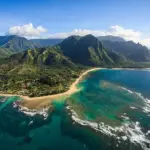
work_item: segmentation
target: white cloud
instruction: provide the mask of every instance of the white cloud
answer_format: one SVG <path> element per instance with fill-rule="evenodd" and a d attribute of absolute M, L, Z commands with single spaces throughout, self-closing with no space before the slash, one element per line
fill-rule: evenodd
<path fill-rule="evenodd" d="M 90 34 L 92 34 L 96 36 L 102 35 L 106 35 L 103 31 L 97 30 L 93 30 L 79 29 L 74 29 L 73 31 L 69 32 L 58 33 L 49 35 L 49 38 L 67 38 L 68 36 L 75 35 L 84 36 Z"/>
<path fill-rule="evenodd" d="M 143 39 L 139 42 L 142 44 L 148 47 L 149 49 L 150 47 L 150 38 L 145 38 L 147 39 Z"/>
<path fill-rule="evenodd" d="M 121 37 L 125 39 L 126 40 L 132 40 L 136 42 L 138 42 L 140 40 L 141 34 L 139 31 L 136 31 L 132 29 L 126 29 L 120 26 L 116 25 L 115 26 L 111 26 L 108 31 L 108 34 Z"/>
<path fill-rule="evenodd" d="M 92 34 L 96 36 L 102 36 L 109 35 L 118 36 L 123 38 L 127 40 L 131 40 L 138 41 L 141 35 L 141 33 L 137 31 L 135 31 L 131 29 L 126 29 L 120 26 L 116 25 L 117 26 L 110 26 L 108 30 L 94 30 L 78 29 L 74 29 L 74 30 L 70 32 L 58 33 L 50 35 L 48 36 L 51 38 L 65 38 L 72 35 L 78 35 L 83 36 L 88 34 Z"/>
<path fill-rule="evenodd" d="M 21 26 L 14 26 L 9 29 L 8 33 L 12 35 L 15 35 L 27 37 L 37 37 L 41 35 L 41 33 L 43 33 L 48 32 L 46 31 L 48 30 L 41 26 L 35 27 L 34 27 L 32 23 L 28 23 L 30 24 L 26 24 Z"/>

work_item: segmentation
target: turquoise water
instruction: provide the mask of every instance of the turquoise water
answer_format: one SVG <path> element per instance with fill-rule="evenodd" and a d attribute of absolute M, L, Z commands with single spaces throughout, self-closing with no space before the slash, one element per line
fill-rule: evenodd
<path fill-rule="evenodd" d="M 133 150 L 146 150 L 150 149 L 150 75 L 150 71 L 142 70 L 113 70 L 105 69 L 103 70 L 95 71 L 88 74 L 78 86 L 83 88 L 81 91 L 72 95 L 65 101 L 59 102 L 55 101 L 53 104 L 55 108 L 52 113 L 47 112 L 46 116 L 43 114 L 44 110 L 40 112 L 29 111 L 29 110 L 24 111 L 18 106 L 19 102 L 19 97 L 12 97 L 8 98 L 0 97 L 0 146 L 2 150 L 8 150 L 12 149 L 17 150 L 54 150 L 104 150 L 124 150 L 128 149 Z"/>

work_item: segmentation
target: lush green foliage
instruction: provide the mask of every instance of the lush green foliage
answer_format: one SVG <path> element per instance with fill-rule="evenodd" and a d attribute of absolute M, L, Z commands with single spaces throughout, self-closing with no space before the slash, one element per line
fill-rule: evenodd
<path fill-rule="evenodd" d="M 72 82 L 78 77 L 82 69 L 78 68 L 73 68 L 53 66 L 49 67 L 43 66 L 27 65 L 29 64 L 18 65 L 14 67 L 9 64 L 5 64 L 0 67 L 0 92 L 3 93 L 8 93 L 26 95 L 33 97 L 31 96 L 38 96 L 54 94 L 62 92 L 67 91 Z"/>

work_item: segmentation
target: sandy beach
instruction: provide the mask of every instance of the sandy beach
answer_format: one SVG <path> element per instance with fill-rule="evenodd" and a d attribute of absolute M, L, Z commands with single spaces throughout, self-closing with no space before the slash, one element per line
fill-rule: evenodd
<path fill-rule="evenodd" d="M 33 97 L 33 98 L 26 96 L 19 95 L 7 94 L 0 94 L 2 96 L 10 97 L 11 96 L 18 96 L 22 99 L 24 100 L 22 102 L 23 106 L 30 108 L 28 109 L 33 109 L 38 108 L 45 107 L 50 104 L 51 101 L 58 99 L 58 100 L 62 97 L 68 98 L 67 97 L 70 95 L 74 93 L 79 91 L 81 89 L 77 88 L 77 84 L 82 80 L 84 76 L 88 74 L 89 72 L 94 71 L 101 69 L 102 68 L 93 68 L 91 69 L 90 69 L 81 74 L 80 77 L 75 80 L 75 82 L 73 82 L 68 91 L 65 91 L 67 92 L 52 95 L 37 97 Z"/>

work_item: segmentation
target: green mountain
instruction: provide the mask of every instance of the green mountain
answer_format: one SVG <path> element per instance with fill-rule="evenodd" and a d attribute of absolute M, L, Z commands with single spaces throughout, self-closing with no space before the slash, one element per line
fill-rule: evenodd
<path fill-rule="evenodd" d="M 139 44 L 133 43 L 135 42 L 127 41 L 126 41 L 122 38 L 121 37 L 108 35 L 109 36 L 101 36 L 97 37 L 103 44 L 104 48 L 108 50 L 109 52 L 111 51 L 116 52 L 116 55 L 121 55 L 133 61 L 140 62 L 150 61 L 150 56 L 148 48 Z M 40 47 L 45 47 L 52 46 L 58 44 L 62 46 L 60 47 L 64 49 L 64 46 L 65 48 L 64 52 L 68 51 L 66 55 L 69 57 L 77 57 L 73 52 L 72 55 L 69 51 L 71 50 L 66 50 L 67 49 L 70 47 L 73 49 L 74 49 L 74 42 L 78 41 L 81 37 L 79 36 L 72 36 L 68 38 L 66 39 L 62 42 L 62 39 L 38 39 L 30 40 Z M 79 50 L 79 41 L 77 45 L 76 45 L 78 48 Z M 71 37 L 74 38 L 76 38 L 73 40 L 71 40 Z M 72 45 L 70 46 L 69 47 L 68 45 Z M 90 42 L 89 46 L 91 44 Z M 67 45 L 67 46 L 66 47 L 65 44 Z M 81 46 L 82 48 L 82 43 Z M 95 54 L 97 55 L 96 52 Z M 68 44 L 67 43 L 68 40 Z M 62 44 L 59 44 L 60 43 Z M 71 54 L 68 54 L 69 53 Z"/>
<path fill-rule="evenodd" d="M 46 47 L 53 46 L 62 42 L 64 40 L 62 39 L 32 39 L 31 41 L 33 42 L 40 47 Z"/>
<path fill-rule="evenodd" d="M 124 55 L 125 57 L 129 59 L 137 62 L 141 62 L 150 61 L 150 51 L 147 47 L 143 46 L 140 44 L 139 43 L 137 44 L 131 41 L 123 42 L 118 42 L 106 41 L 102 41 L 103 44 L 106 49 L 115 51 L 120 54 Z"/>
<path fill-rule="evenodd" d="M 21 62 L 21 64 L 25 63 L 35 65 L 44 65 L 48 66 L 55 65 L 55 66 L 59 65 L 62 66 L 60 65 L 68 66 L 72 67 L 76 65 L 73 63 L 65 56 L 60 52 L 60 48 L 56 46 L 53 47 L 45 48 L 38 48 L 30 50 L 29 50 L 15 54 L 11 56 L 7 59 L 8 61 L 16 64 L 20 64 Z"/>
<path fill-rule="evenodd" d="M 126 60 L 125 57 L 122 56 L 117 54 L 117 52 L 109 51 L 103 47 L 102 43 L 95 37 L 92 35 L 87 35 L 83 37 L 77 36 L 73 36 L 69 37 L 66 39 L 60 44 L 59 43 L 60 48 L 64 54 L 64 55 L 68 57 L 75 63 L 91 66 L 116 66 L 120 64 L 122 62 Z"/>
<path fill-rule="evenodd" d="M 111 66 L 109 67 L 115 66 L 119 66 L 122 62 L 126 61 L 126 58 L 120 55 L 116 52 L 110 51 L 104 48 L 102 44 L 97 38 L 92 35 L 87 35 L 83 37 L 77 36 L 71 36 L 66 39 L 62 42 L 59 45 L 47 48 L 37 48 L 30 50 L 30 49 L 26 51 L 18 53 L 14 55 L 13 55 L 8 59 L 10 62 L 19 64 L 19 63 L 23 64 L 24 63 L 38 65 L 47 65 L 45 66 L 54 65 L 55 65 L 75 66 L 75 64 L 79 64 L 87 66 Z"/>
<path fill-rule="evenodd" d="M 32 49 L 38 46 L 35 44 L 33 44 L 35 43 L 31 41 L 26 39 L 26 38 L 13 35 L 10 36 L 0 36 L 0 58 L 3 58 L 9 56 L 14 53 L 15 53 L 29 49 Z"/>
<path fill-rule="evenodd" d="M 119 42 L 124 42 L 126 41 L 122 38 L 121 37 L 108 35 L 109 36 L 102 36 L 96 37 L 101 41 L 106 41 Z"/>

